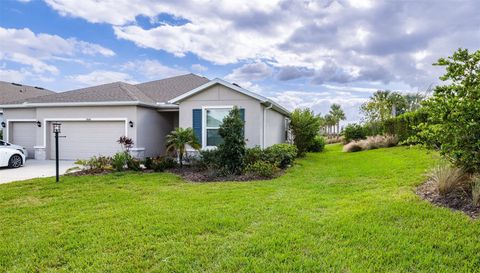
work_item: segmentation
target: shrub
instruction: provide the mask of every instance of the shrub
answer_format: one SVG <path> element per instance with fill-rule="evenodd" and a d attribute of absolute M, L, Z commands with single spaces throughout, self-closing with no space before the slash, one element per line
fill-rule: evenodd
<path fill-rule="evenodd" d="M 308 109 L 295 109 L 291 115 L 291 124 L 290 122 L 292 133 L 293 131 L 294 142 L 298 149 L 298 155 L 303 156 L 309 149 L 312 145 L 316 136 L 317 136 L 321 126 L 322 121 L 320 116 L 314 114 L 312 110 Z"/>
<path fill-rule="evenodd" d="M 452 57 L 439 59 L 435 65 L 445 66 L 447 72 L 440 79 L 446 82 L 449 85 L 440 85 L 436 86 L 433 94 L 429 99 L 424 102 L 424 107 L 428 114 L 428 120 L 422 124 L 420 133 L 423 143 L 432 148 L 439 149 L 441 154 L 453 164 L 462 168 L 471 173 L 480 173 L 480 76 L 480 49 L 473 53 L 469 53 L 467 49 L 460 49 L 451 56 Z"/>
<path fill-rule="evenodd" d="M 117 171 L 123 171 L 127 166 L 127 162 L 131 156 L 125 151 L 121 152 L 119 152 L 115 154 L 112 158 L 112 167 Z"/>
<path fill-rule="evenodd" d="M 130 156 L 127 160 L 127 167 L 129 170 L 136 171 L 140 171 L 141 169 L 141 161 L 135 158 Z"/>
<path fill-rule="evenodd" d="M 346 152 L 355 152 L 362 151 L 362 147 L 358 142 L 354 141 L 351 142 L 343 146 L 343 151 Z"/>
<path fill-rule="evenodd" d="M 276 144 L 271 146 L 264 150 L 265 160 L 273 164 L 277 167 L 284 169 L 293 164 L 298 152 L 298 150 L 296 146 L 289 144 L 283 143 L 281 144 Z"/>
<path fill-rule="evenodd" d="M 256 146 L 252 148 L 247 148 L 246 151 L 245 155 L 244 160 L 245 165 L 249 165 L 261 160 L 265 160 L 266 159 L 265 150 L 263 150 L 258 146 Z"/>
<path fill-rule="evenodd" d="M 128 152 L 133 147 L 134 143 L 133 139 L 129 137 L 125 136 L 121 136 L 117 141 L 121 146 L 123 150 L 123 151 Z"/>
<path fill-rule="evenodd" d="M 369 150 L 396 146 L 398 143 L 398 139 L 394 136 L 389 135 L 383 136 L 380 135 L 376 136 L 370 136 L 365 139 L 351 142 L 343 146 L 343 152 L 355 152 L 365 150 Z"/>
<path fill-rule="evenodd" d="M 144 161 L 144 165 L 146 169 L 152 169 L 153 163 L 153 159 L 150 157 L 146 157 Z"/>
<path fill-rule="evenodd" d="M 244 158 L 246 150 L 246 145 L 244 135 L 244 122 L 241 117 L 239 108 L 235 106 L 223 120 L 219 128 L 219 135 L 222 137 L 223 141 L 218 147 L 218 152 L 221 166 L 223 170 L 222 171 L 228 174 L 241 174 L 244 167 Z"/>
<path fill-rule="evenodd" d="M 85 171 L 91 172 L 93 173 L 105 171 L 113 169 L 111 168 L 111 164 L 112 160 L 110 157 L 102 156 L 94 156 L 89 159 L 85 160 L 78 160 L 74 163 L 83 167 L 79 168 L 75 168 L 75 167 L 68 170 L 71 171 L 81 169 Z"/>
<path fill-rule="evenodd" d="M 311 146 L 310 145 L 309 152 L 321 152 L 324 150 L 326 143 L 326 141 L 324 137 L 319 135 L 316 135 L 314 139 Z"/>
<path fill-rule="evenodd" d="M 204 150 L 200 151 L 200 158 L 198 163 L 200 168 L 207 168 L 216 169 L 220 168 L 220 160 L 219 153 L 217 149 L 213 149 L 209 150 Z"/>
<path fill-rule="evenodd" d="M 478 176 L 472 180 L 472 197 L 473 205 L 476 206 L 480 206 L 480 177 Z"/>
<path fill-rule="evenodd" d="M 278 173 L 279 169 L 273 164 L 269 162 L 262 161 L 258 161 L 254 163 L 246 166 L 245 170 L 247 174 L 264 178 L 272 178 Z"/>
<path fill-rule="evenodd" d="M 175 167 L 177 163 L 173 158 L 169 157 L 158 157 L 153 159 L 152 158 L 152 162 L 151 169 L 152 169 L 156 172 L 162 172 L 167 169 L 170 169 Z"/>
<path fill-rule="evenodd" d="M 441 195 L 445 195 L 457 189 L 464 187 L 468 178 L 464 170 L 447 164 L 438 165 L 431 170 L 429 177 L 436 185 L 440 194 Z"/>
<path fill-rule="evenodd" d="M 348 124 L 344 129 L 342 133 L 344 137 L 344 141 L 347 143 L 353 141 L 361 140 L 366 138 L 366 133 L 364 127 L 358 124 Z"/>

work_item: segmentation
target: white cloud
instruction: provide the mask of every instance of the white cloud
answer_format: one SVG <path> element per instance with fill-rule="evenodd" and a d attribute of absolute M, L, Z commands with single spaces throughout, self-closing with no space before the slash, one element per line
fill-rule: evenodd
<path fill-rule="evenodd" d="M 200 64 L 192 64 L 191 67 L 194 71 L 203 72 L 208 70 L 208 68 L 207 67 Z"/>
<path fill-rule="evenodd" d="M 235 69 L 229 74 L 225 78 L 226 80 L 235 81 L 239 81 L 243 82 L 250 81 L 262 80 L 272 75 L 272 68 L 263 62 L 258 61 L 251 63 L 245 64 Z"/>
<path fill-rule="evenodd" d="M 140 75 L 145 77 L 148 79 L 158 79 L 170 77 L 189 73 L 182 69 L 173 68 L 165 65 L 156 60 L 147 59 L 147 60 L 130 61 L 126 63 L 121 66 L 122 70 L 127 70 L 131 72 L 139 73 Z"/>
<path fill-rule="evenodd" d="M 131 0 L 103 1 L 85 0 L 80 2 L 65 0 L 44 0 L 62 15 L 84 18 L 90 22 L 111 24 L 117 38 L 131 41 L 141 47 L 163 50 L 179 57 L 192 53 L 205 60 L 218 64 L 230 64 L 261 59 L 276 67 L 297 67 L 295 77 L 287 75 L 282 79 L 313 78 L 314 84 L 367 81 L 408 83 L 411 87 L 428 85 L 439 76 L 438 72 L 430 64 L 440 57 L 447 56 L 460 46 L 476 49 L 480 35 L 477 27 L 480 23 L 480 18 L 476 12 L 480 7 L 478 1 L 463 1 L 461 6 L 448 1 L 439 1 L 434 3 L 419 1 L 373 1 L 369 0 L 305 1 L 198 1 L 193 0 L 177 1 Z M 184 19 L 187 23 L 182 24 L 158 23 L 157 17 L 161 13 Z M 146 27 L 135 23 L 138 15 L 145 16 L 157 24 Z M 432 52 L 419 62 L 417 52 Z"/>
<path fill-rule="evenodd" d="M 18 82 L 16 83 L 22 82 L 24 81 L 27 75 L 28 74 L 24 72 L 26 71 L 22 71 L 7 69 L 1 69 L 0 67 L 0 80 L 10 82 Z"/>
<path fill-rule="evenodd" d="M 58 74 L 59 70 L 56 66 L 50 63 L 59 58 L 66 60 L 71 59 L 80 55 L 99 55 L 109 57 L 115 55 L 113 51 L 99 45 L 90 43 L 72 38 L 65 39 L 59 36 L 42 33 L 36 34 L 27 28 L 22 29 L 4 28 L 0 27 L 0 60 L 13 62 L 28 66 L 37 74 L 47 73 Z"/>
<path fill-rule="evenodd" d="M 84 86 L 91 86 L 108 83 L 120 81 L 124 82 L 135 83 L 135 82 L 129 74 L 121 72 L 115 71 L 101 70 L 97 70 L 86 74 L 83 74 L 68 76 L 68 80 L 69 79 Z"/>

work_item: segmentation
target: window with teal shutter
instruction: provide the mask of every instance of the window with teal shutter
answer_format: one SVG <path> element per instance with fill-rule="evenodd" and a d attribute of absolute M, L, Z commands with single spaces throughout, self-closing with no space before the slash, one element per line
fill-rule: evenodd
<path fill-rule="evenodd" d="M 245 122 L 245 110 L 246 109 L 242 108 L 238 110 L 240 110 L 240 115 L 241 119 Z M 245 124 L 244 122 L 243 135 L 245 135 Z"/>
<path fill-rule="evenodd" d="M 199 143 L 202 144 L 202 109 L 193 109 L 192 112 L 192 116 L 193 118 L 192 123 L 192 127 L 196 137 Z"/>

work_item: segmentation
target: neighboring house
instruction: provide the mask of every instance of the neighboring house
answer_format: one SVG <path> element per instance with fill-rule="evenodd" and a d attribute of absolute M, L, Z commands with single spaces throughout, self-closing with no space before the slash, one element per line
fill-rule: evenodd
<path fill-rule="evenodd" d="M 17 83 L 15 83 L 0 81 L 0 105 L 1 105 L 17 101 L 21 102 L 31 98 L 48 95 L 54 93 L 53 91 L 47 90 L 43 88 L 39 87 L 30 86 Z M 4 123 L 3 110 L 0 106 L 0 130 L 3 130 L 3 125 Z"/>
<path fill-rule="evenodd" d="M 4 110 L 5 120 L 7 124 L 5 138 L 9 141 L 15 143 L 18 134 L 16 126 L 20 123 L 29 122 L 37 124 L 21 134 L 31 136 L 27 143 L 21 143 L 31 150 L 37 159 L 52 159 L 55 155 L 52 122 L 61 122 L 60 158 L 68 160 L 82 159 L 97 155 L 111 155 L 120 150 L 120 145 L 116 142 L 120 136 L 127 136 L 132 138 L 135 144 L 131 151 L 136 157 L 155 156 L 164 153 L 166 135 L 177 127 L 192 127 L 201 143 L 204 150 L 219 144 L 218 128 L 224 117 L 233 106 L 239 107 L 245 121 L 245 136 L 248 147 L 258 146 L 265 147 L 285 141 L 289 113 L 285 108 L 262 96 L 219 79 L 212 80 L 192 74 L 188 74 L 160 80 L 133 85 L 128 83 L 118 82 L 96 86 L 29 99 L 25 102 L 14 102 L 1 106 Z"/>

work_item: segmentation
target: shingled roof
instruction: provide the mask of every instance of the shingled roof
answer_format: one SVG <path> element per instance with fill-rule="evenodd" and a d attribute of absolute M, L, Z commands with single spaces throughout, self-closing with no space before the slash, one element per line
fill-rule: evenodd
<path fill-rule="evenodd" d="M 9 104 L 19 104 L 24 102 L 31 103 L 74 103 L 93 102 L 97 103 L 102 102 L 137 102 L 149 104 L 161 103 L 165 103 L 170 99 L 187 92 L 210 81 L 206 78 L 192 74 L 187 74 L 169 78 L 135 85 L 122 82 L 117 82 L 84 88 L 65 92 L 57 93 L 41 97 L 28 99 L 23 101 L 15 101 L 7 103 Z"/>
<path fill-rule="evenodd" d="M 30 98 L 48 95 L 55 92 L 39 87 L 30 86 L 16 83 L 0 81 L 0 104 L 5 104 L 16 101 L 20 101 L 22 102 Z"/>

